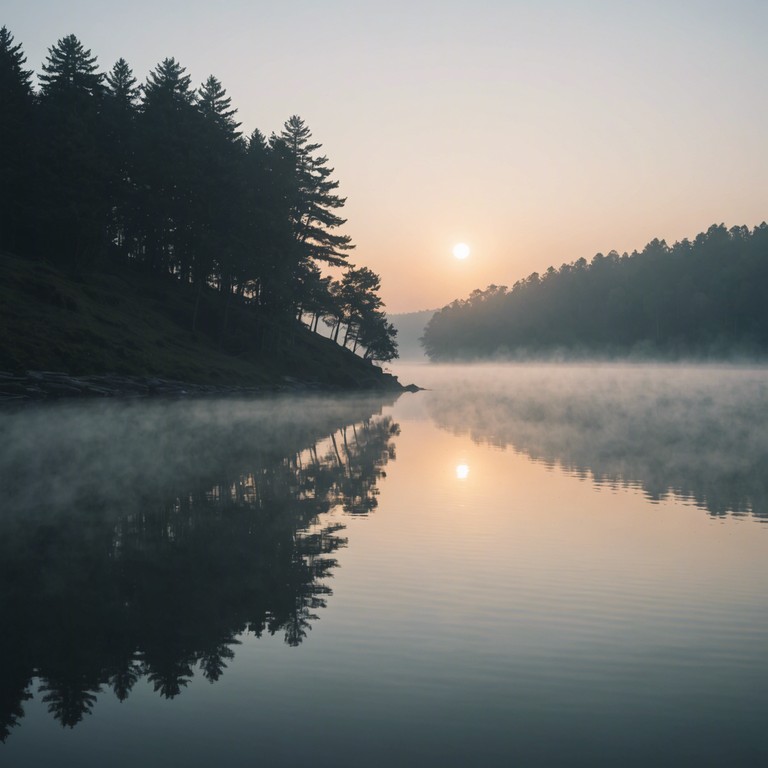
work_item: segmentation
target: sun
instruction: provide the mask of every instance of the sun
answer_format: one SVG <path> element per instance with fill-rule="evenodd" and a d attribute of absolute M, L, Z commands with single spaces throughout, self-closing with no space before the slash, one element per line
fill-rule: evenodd
<path fill-rule="evenodd" d="M 464 260 L 468 258 L 470 254 L 470 247 L 465 243 L 458 243 L 453 246 L 452 252 L 454 257 L 459 260 Z"/>

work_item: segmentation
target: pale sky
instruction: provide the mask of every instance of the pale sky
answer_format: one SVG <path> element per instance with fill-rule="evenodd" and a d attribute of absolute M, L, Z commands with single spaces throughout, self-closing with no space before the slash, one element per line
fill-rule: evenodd
<path fill-rule="evenodd" d="M 437 307 L 492 283 L 509 285 L 531 273 L 602 252 L 638 249 L 655 236 L 671 242 L 695 235 L 714 223 L 757 225 L 768 217 L 768 0 L 691 1 L 565 0 L 361 1 L 134 0 L 130 3 L 105 0 L 3 0 L 0 19 L 24 47 L 29 67 L 38 72 L 49 45 L 74 32 L 106 71 L 122 55 L 141 81 L 165 57 L 173 56 L 185 67 L 196 85 L 214 73 L 227 89 L 245 130 L 278 131 L 290 114 L 302 115 L 327 154 L 347 199 L 345 230 L 358 246 L 351 258 L 382 275 L 382 294 L 390 313 Z M 450 252 L 459 240 L 470 244 L 472 255 L 459 263 Z"/>

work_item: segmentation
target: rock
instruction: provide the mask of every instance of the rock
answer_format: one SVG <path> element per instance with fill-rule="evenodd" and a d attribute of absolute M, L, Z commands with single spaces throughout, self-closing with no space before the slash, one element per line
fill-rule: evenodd
<path fill-rule="evenodd" d="M 79 377 L 56 371 L 27 371 L 22 375 L 0 371 L 0 404 L 45 399 L 84 397 L 116 397 L 129 398 L 155 396 L 166 397 L 181 397 L 215 395 L 240 396 L 251 396 L 274 392 L 295 392 L 342 391 L 346 388 L 340 383 L 335 385 L 323 384 L 315 380 L 302 380 L 286 375 L 281 383 L 248 386 L 193 384 L 154 376 L 146 377 L 111 374 L 91 375 Z M 402 390 L 395 376 L 385 374 L 380 378 L 344 382 L 355 389 Z M 406 391 L 419 391 L 419 387 L 410 384 Z"/>

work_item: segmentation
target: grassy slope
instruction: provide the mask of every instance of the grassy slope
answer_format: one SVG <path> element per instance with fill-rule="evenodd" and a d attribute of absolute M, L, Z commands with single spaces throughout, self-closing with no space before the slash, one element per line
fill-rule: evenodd
<path fill-rule="evenodd" d="M 159 376 L 194 383 L 230 385 L 266 385 L 281 382 L 285 376 L 347 387 L 377 386 L 388 380 L 379 369 L 328 340 L 299 327 L 295 334 L 267 335 L 262 353 L 256 342 L 258 329 L 250 312 L 232 302 L 229 312 L 225 344 L 218 343 L 223 310 L 217 293 L 204 293 L 198 312 L 198 331 L 191 330 L 196 298 L 195 291 L 170 278 L 162 282 L 155 277 L 150 278 L 129 266 L 118 266 L 90 277 L 86 283 L 63 273 L 45 262 L 29 260 L 2 253 L 0 257 L 0 371 L 59 370 L 74 375 L 110 373 Z"/>

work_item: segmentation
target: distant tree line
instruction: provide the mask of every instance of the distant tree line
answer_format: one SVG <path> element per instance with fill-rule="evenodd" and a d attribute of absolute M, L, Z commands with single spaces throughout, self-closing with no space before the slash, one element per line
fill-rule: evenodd
<path fill-rule="evenodd" d="M 517 281 L 512 288 L 493 285 L 484 290 L 475 290 L 466 300 L 456 300 L 436 313 L 426 326 L 421 342 L 431 359 L 473 358 L 559 351 L 582 353 L 688 355 L 721 355 L 733 352 L 764 353 L 768 350 L 768 302 L 764 293 L 768 284 L 768 226 L 765 222 L 754 228 L 714 225 L 691 241 L 685 239 L 671 246 L 655 238 L 641 252 L 597 254 L 589 264 L 584 258 Z"/>
<path fill-rule="evenodd" d="M 195 90 L 185 69 L 173 57 L 161 61 L 141 86 L 124 58 L 119 59 L 108 73 L 99 70 L 95 56 L 72 34 L 50 47 L 35 90 L 23 51 L 6 27 L 0 28 L 0 249 L 23 255 L 43 257 L 82 277 L 116 259 L 132 262 L 161 278 L 170 274 L 201 292 L 218 291 L 224 327 L 230 300 L 249 304 L 266 330 L 302 321 L 315 330 L 322 319 L 331 327 L 335 339 L 372 359 L 389 360 L 396 356 L 395 331 L 384 315 L 378 276 L 366 267 L 356 267 L 348 261 L 350 237 L 339 232 L 345 198 L 340 197 L 327 160 L 301 117 L 290 116 L 279 133 L 267 137 L 257 130 L 244 138 L 226 90 L 213 75 Z M 327 266 L 344 269 L 337 281 L 322 272 Z M 196 328 L 197 308 L 189 322 Z"/>

